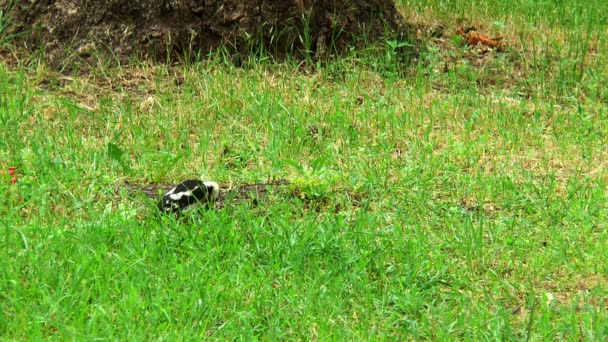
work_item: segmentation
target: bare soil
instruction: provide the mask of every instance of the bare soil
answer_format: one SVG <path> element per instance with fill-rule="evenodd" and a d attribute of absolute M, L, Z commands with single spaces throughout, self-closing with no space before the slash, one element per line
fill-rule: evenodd
<path fill-rule="evenodd" d="M 20 34 L 17 42 L 33 51 L 44 51 L 44 56 L 53 65 L 66 68 L 79 59 L 93 59 L 101 57 L 124 62 L 133 56 L 165 61 L 169 58 L 176 59 L 191 59 L 197 54 L 204 56 L 209 52 L 224 46 L 236 56 L 244 56 L 250 53 L 262 51 L 280 59 L 286 55 L 304 58 L 317 59 L 340 53 L 350 47 L 368 44 L 388 36 L 406 39 L 413 36 L 411 27 L 407 25 L 391 0 L 363 0 L 359 1 L 337 0 L 101 0 L 94 1 L 79 0 L 0 0 L 0 8 L 9 8 L 12 21 L 12 33 Z"/>
<path fill-rule="evenodd" d="M 233 206 L 239 203 L 247 202 L 253 205 L 258 205 L 260 201 L 264 201 L 268 196 L 270 192 L 276 192 L 282 190 L 287 191 L 286 186 L 290 184 L 287 180 L 278 180 L 265 183 L 242 184 L 233 187 L 227 184 L 220 184 L 220 195 L 215 204 L 215 209 L 221 209 L 229 206 Z M 118 190 L 122 188 L 133 195 L 142 194 L 154 201 L 161 199 L 161 195 L 176 185 L 162 184 L 139 184 L 126 182 L 120 186 Z"/>

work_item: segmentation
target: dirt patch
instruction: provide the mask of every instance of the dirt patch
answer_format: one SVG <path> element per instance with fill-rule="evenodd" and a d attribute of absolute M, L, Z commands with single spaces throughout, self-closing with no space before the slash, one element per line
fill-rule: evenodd
<path fill-rule="evenodd" d="M 323 58 L 330 54 L 339 53 L 354 45 L 369 44 L 376 40 L 390 36 L 407 39 L 414 36 L 391 0 L 342 1 L 336 0 L 221 0 L 101 0 L 97 1 L 75 0 L 43 0 L 39 1 L 21 0 L 0 0 L 0 7 L 11 7 L 12 33 L 21 34 L 17 42 L 29 49 L 42 51 L 52 65 L 67 68 L 79 59 L 94 61 L 100 56 L 121 61 L 127 60 L 133 56 L 163 60 L 168 58 L 189 59 L 199 52 L 204 56 L 209 52 L 223 46 L 240 57 L 260 50 L 279 58 L 287 55 L 303 58 Z"/>
<path fill-rule="evenodd" d="M 255 205 L 267 198 L 273 192 L 283 189 L 290 184 L 287 180 L 279 180 L 265 183 L 241 184 L 237 186 L 233 187 L 227 184 L 220 184 L 220 194 L 218 199 L 215 204 L 215 209 L 222 209 L 228 206 L 233 206 L 239 203 L 248 203 Z M 128 193 L 135 194 L 142 194 L 155 201 L 161 198 L 161 194 L 166 192 L 176 185 L 156 184 L 138 184 L 126 182 L 119 187 L 125 189 Z"/>

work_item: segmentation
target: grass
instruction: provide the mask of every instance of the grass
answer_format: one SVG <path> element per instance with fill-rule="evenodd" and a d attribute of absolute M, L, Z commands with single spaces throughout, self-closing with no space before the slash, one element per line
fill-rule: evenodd
<path fill-rule="evenodd" d="M 88 76 L 57 75 L 41 63 L 12 67 L 0 63 L 0 167 L 16 166 L 19 182 L 1 181 L 0 230 L 0 335 L 7 339 L 259 339 L 604 340 L 608 334 L 607 201 L 607 117 L 605 17 L 590 4 L 517 2 L 468 5 L 464 1 L 402 2 L 398 5 L 408 19 L 446 25 L 446 38 L 431 42 L 418 65 L 405 69 L 396 67 L 387 53 L 354 53 L 315 71 L 298 72 L 297 65 L 250 61 L 238 69 L 220 57 L 179 67 L 143 63 L 114 68 L 96 68 Z M 124 181 L 147 183 L 171 182 L 201 174 L 227 185 L 283 178 L 293 181 L 289 192 L 277 192 L 256 208 L 244 203 L 218 211 L 209 211 L 186 222 L 153 216 L 154 203 L 116 189 Z M 459 24 L 471 23 L 490 33 L 506 36 L 507 50 L 482 55 L 449 39 Z"/>

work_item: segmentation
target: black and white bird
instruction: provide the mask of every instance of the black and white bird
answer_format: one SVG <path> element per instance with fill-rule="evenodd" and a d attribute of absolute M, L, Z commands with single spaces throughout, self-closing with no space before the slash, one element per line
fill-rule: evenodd
<path fill-rule="evenodd" d="M 218 183 L 212 181 L 192 180 L 186 180 L 165 193 L 158 204 L 158 208 L 161 212 L 169 214 L 174 213 L 178 214 L 189 209 L 194 209 L 203 206 L 209 207 L 219 196 L 219 192 L 220 188 Z"/>

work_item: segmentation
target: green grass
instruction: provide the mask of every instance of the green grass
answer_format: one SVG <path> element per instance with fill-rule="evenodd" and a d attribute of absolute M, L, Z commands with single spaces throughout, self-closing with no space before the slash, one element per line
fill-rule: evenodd
<path fill-rule="evenodd" d="M 406 16 L 427 24 L 435 20 L 447 26 L 445 42 L 431 42 L 417 65 L 404 69 L 391 63 L 390 49 L 352 54 L 315 71 L 301 71 L 295 64 L 248 61 L 245 68 L 236 68 L 220 57 L 179 67 L 139 65 L 95 69 L 87 76 L 69 77 L 49 71 L 44 64 L 17 67 L 0 64 L 0 168 L 17 167 L 19 182 L 11 185 L 6 174 L 0 175 L 0 335 L 9 340 L 38 339 L 262 339 L 599 340 L 608 336 L 608 291 L 607 118 L 605 13 L 570 1 L 553 6 L 531 2 L 476 4 L 474 12 L 464 1 L 404 2 L 398 4 Z M 246 203 L 196 216 L 185 222 L 154 216 L 154 203 L 116 189 L 121 182 L 172 182 L 201 174 L 227 185 L 283 178 L 293 181 L 289 191 L 277 192 L 256 208 Z M 449 40 L 460 21 L 508 38 L 505 53 L 492 52 L 479 62 L 472 51 Z"/>

